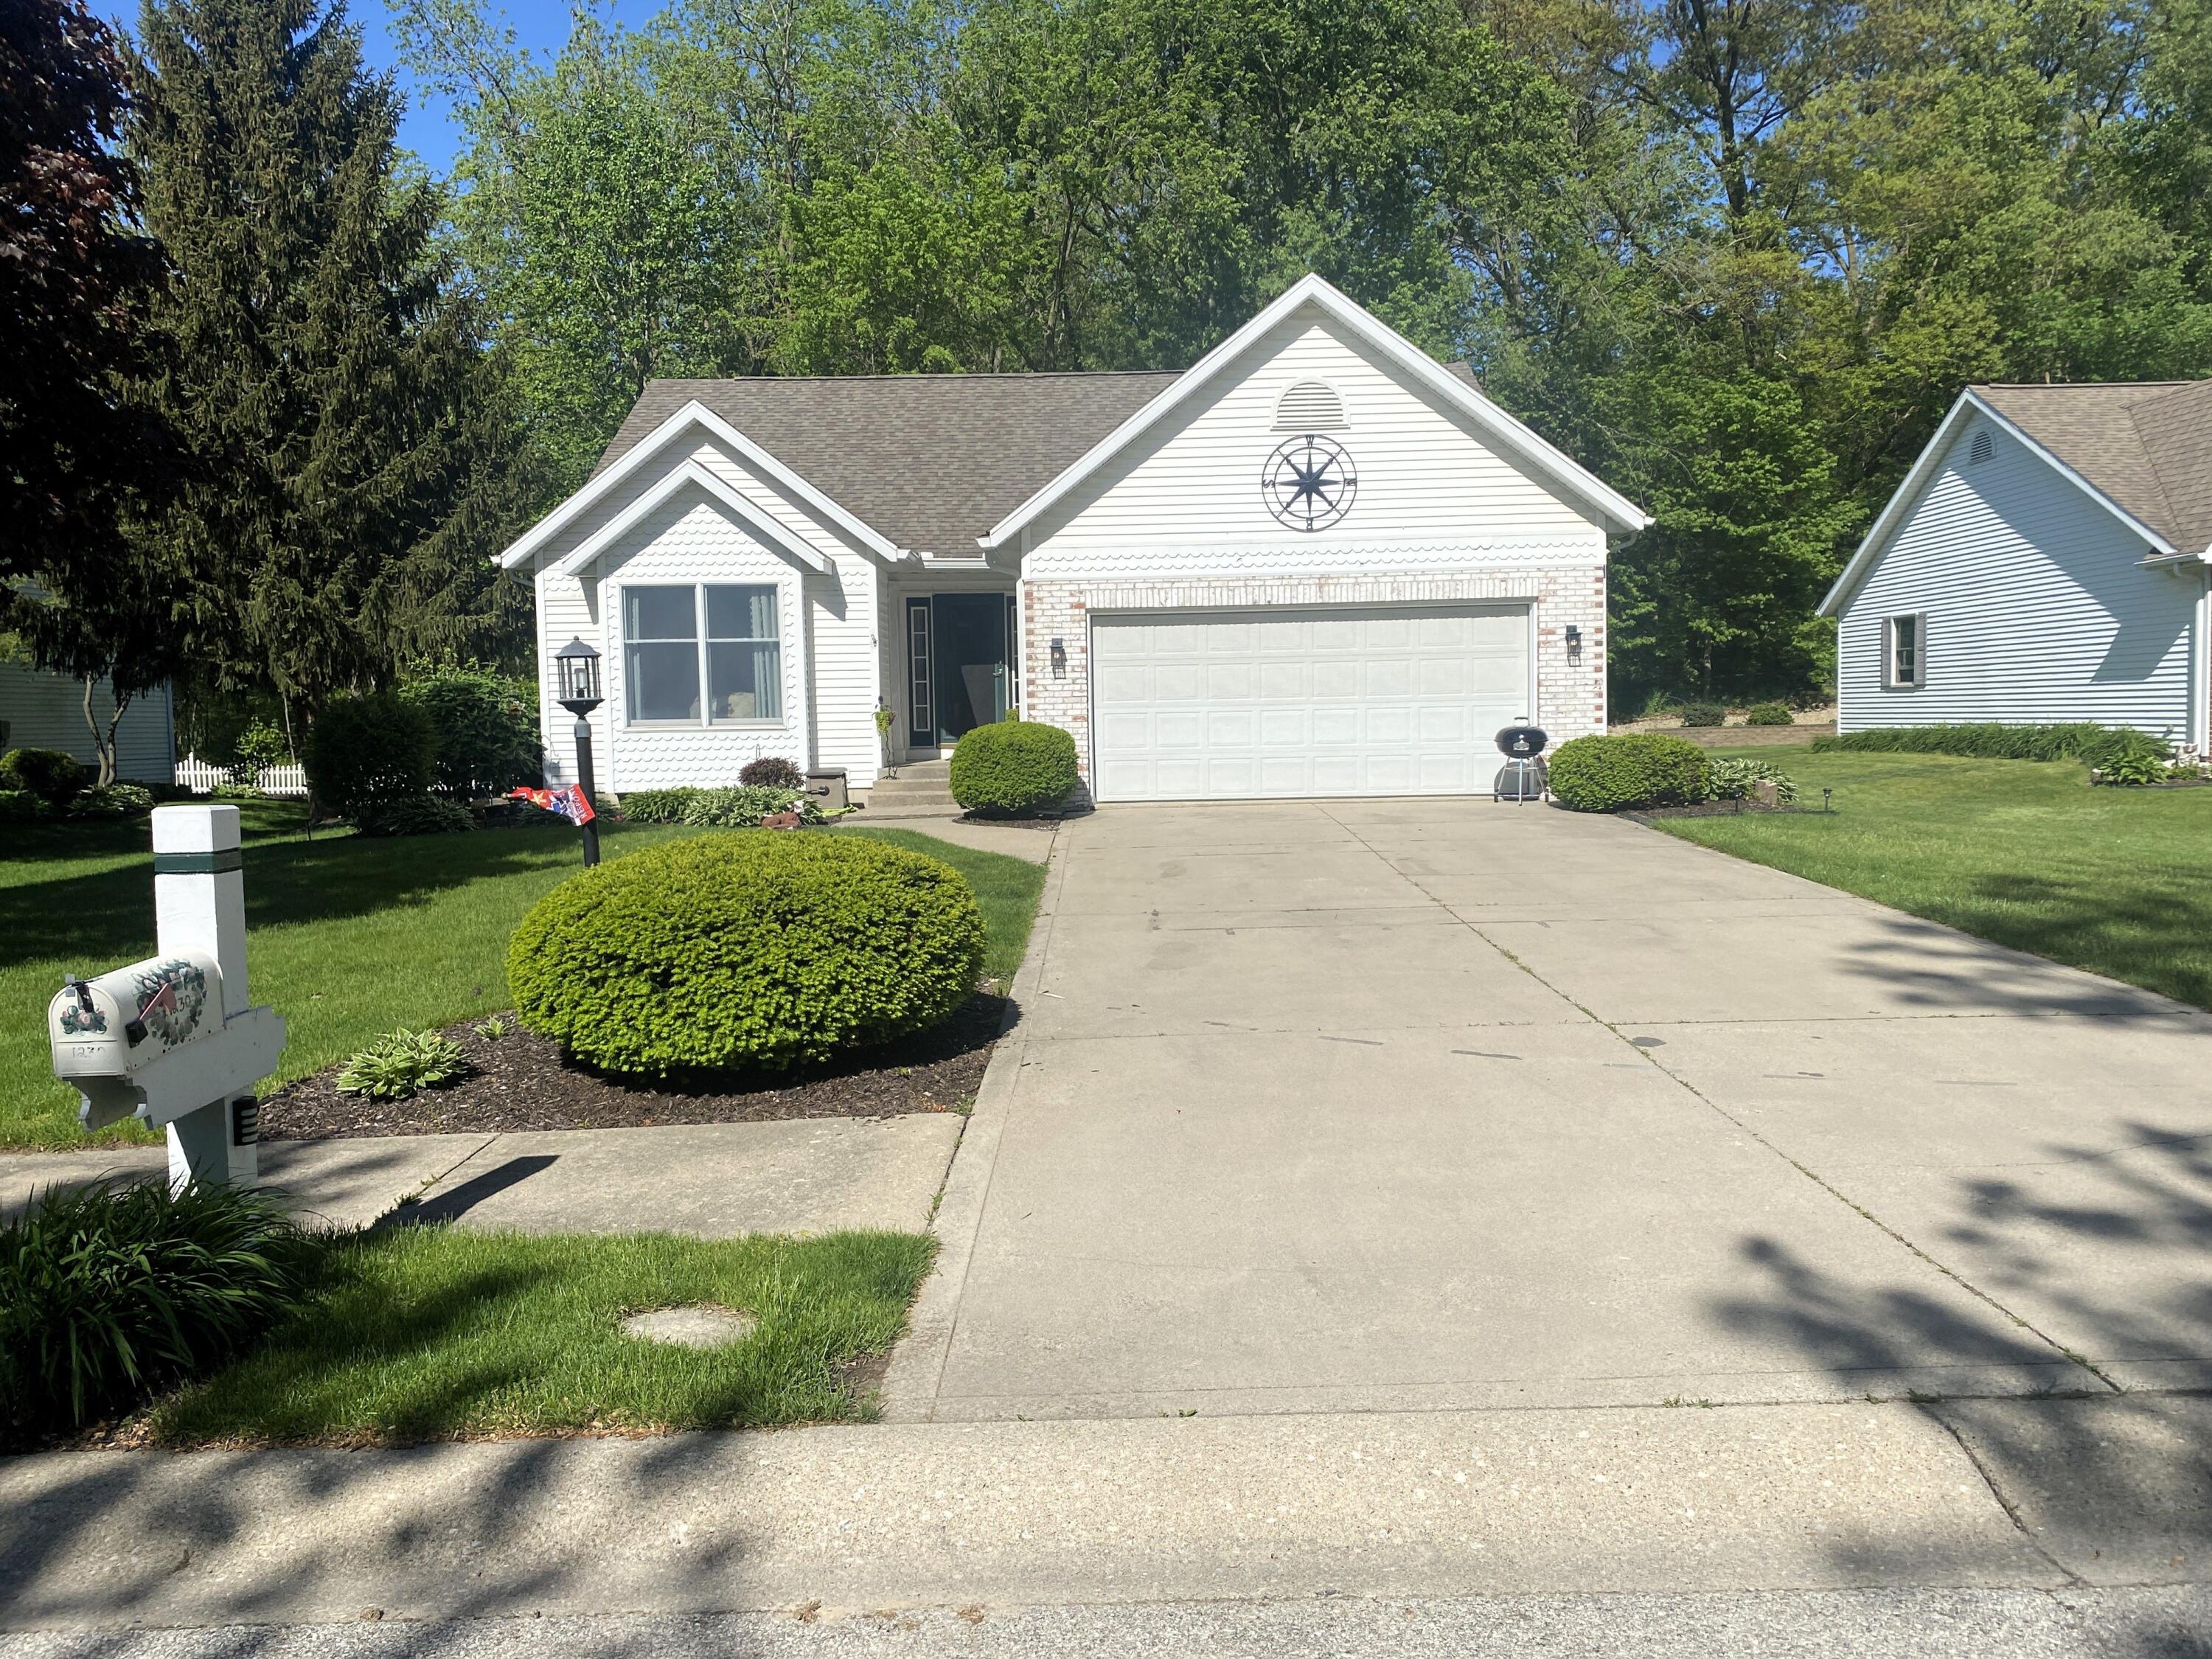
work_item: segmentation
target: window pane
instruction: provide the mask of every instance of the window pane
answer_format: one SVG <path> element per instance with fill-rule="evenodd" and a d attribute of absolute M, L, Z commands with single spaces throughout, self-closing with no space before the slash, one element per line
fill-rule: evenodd
<path fill-rule="evenodd" d="M 711 586 L 707 589 L 708 638 L 720 640 L 776 640 L 779 636 L 777 616 L 777 591 L 773 586 Z"/>
<path fill-rule="evenodd" d="M 773 642 L 708 644 L 709 719 L 717 721 L 781 720 L 780 647 Z"/>
<path fill-rule="evenodd" d="M 689 642 L 630 644 L 627 653 L 630 719 L 641 721 L 663 720 L 696 721 L 700 718 L 697 647 Z"/>
<path fill-rule="evenodd" d="M 626 637 L 629 640 L 691 641 L 696 639 L 695 589 L 688 586 L 626 588 Z"/>

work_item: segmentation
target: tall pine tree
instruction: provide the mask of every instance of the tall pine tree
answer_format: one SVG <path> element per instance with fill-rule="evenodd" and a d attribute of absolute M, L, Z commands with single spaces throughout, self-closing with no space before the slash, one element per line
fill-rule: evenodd
<path fill-rule="evenodd" d="M 495 578 L 486 558 L 519 516 L 518 429 L 471 305 L 456 290 L 434 238 L 445 202 L 434 185 L 398 173 L 394 138 L 401 106 L 390 80 L 365 70 L 358 32 L 319 0 L 147 0 L 129 143 L 144 176 L 147 227 L 169 248 L 177 275 L 158 318 L 179 343 L 175 362 L 148 391 L 201 458 L 204 477 L 150 533 L 191 577 L 186 620 L 198 673 L 220 689 L 267 688 L 307 720 L 336 691 L 384 684 L 408 658 L 434 654 L 507 655 L 520 635 L 527 598 Z"/>

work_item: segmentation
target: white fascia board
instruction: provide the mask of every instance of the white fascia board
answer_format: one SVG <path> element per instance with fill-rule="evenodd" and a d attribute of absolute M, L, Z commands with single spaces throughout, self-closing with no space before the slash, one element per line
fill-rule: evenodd
<path fill-rule="evenodd" d="M 759 540 L 805 568 L 824 574 L 833 574 L 830 562 L 820 552 L 800 541 L 702 465 L 691 458 L 553 566 L 555 574 L 566 577 L 578 575 L 621 537 L 674 497 L 695 487 L 717 501 Z"/>
<path fill-rule="evenodd" d="M 1458 378 L 1319 276 L 1310 273 L 1218 346 L 978 540 L 988 550 L 1003 547 L 1130 442 L 1194 396 L 1258 339 L 1310 303 L 1376 349 L 1446 404 L 1467 415 L 1505 451 L 1526 462 L 1589 509 L 1611 530 L 1630 534 L 1650 524 L 1650 516 L 1471 386 Z"/>
<path fill-rule="evenodd" d="M 1979 413 L 2118 520 L 2132 533 L 2147 542 L 2157 553 L 2168 554 L 2175 550 L 2168 539 L 2142 523 L 1969 388 L 1964 389 L 1872 526 L 1852 557 L 1817 608 L 1818 615 L 1833 617 L 1870 570 L 1906 517 L 1945 454 L 1960 422 L 1971 413 Z"/>
<path fill-rule="evenodd" d="M 844 532 L 864 550 L 884 563 L 896 562 L 902 550 L 696 400 L 691 400 L 674 413 L 599 475 L 588 482 L 497 557 L 496 563 L 511 568 L 526 562 L 549 539 L 577 520 L 628 477 L 646 466 L 672 440 L 694 428 L 704 430 L 795 497 L 823 520 Z"/>

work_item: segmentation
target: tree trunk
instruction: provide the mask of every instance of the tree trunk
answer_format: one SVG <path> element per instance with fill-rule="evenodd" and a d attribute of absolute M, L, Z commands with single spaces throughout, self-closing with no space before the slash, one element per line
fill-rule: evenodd
<path fill-rule="evenodd" d="M 97 676 L 82 676 L 82 710 L 88 726 L 92 733 L 98 759 L 96 785 L 104 786 L 116 782 L 115 732 L 129 700 L 118 696 L 113 714 L 104 728 L 94 711 L 95 695 L 99 681 Z"/>

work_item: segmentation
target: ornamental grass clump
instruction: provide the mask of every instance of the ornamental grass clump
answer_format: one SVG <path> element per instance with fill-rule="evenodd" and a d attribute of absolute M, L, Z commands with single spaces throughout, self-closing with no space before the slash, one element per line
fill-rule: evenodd
<path fill-rule="evenodd" d="M 98 1183 L 72 1191 L 49 1189 L 0 1231 L 0 1444 L 21 1446 L 117 1418 L 160 1388 L 210 1370 L 245 1351 L 260 1334 L 306 1302 L 317 1284 L 325 1247 L 295 1225 L 273 1198 L 250 1189 L 191 1185 L 174 1194 L 160 1182 L 144 1184 Z"/>
<path fill-rule="evenodd" d="M 632 854 L 568 879 L 534 906 L 510 940 L 507 972 L 522 1024 L 589 1064 L 611 1073 L 662 1076 L 688 1072 L 787 1069 L 906 1036 L 942 1022 L 975 991 L 986 942 L 980 909 L 964 879 L 943 861 L 862 837 L 727 835 L 694 838 Z"/>
<path fill-rule="evenodd" d="M 1614 811 L 1647 807 L 1696 804 L 1705 798 L 1709 764 L 1701 749 L 1688 741 L 1658 732 L 1578 738 L 1562 744 L 1548 760 L 1551 792 L 1565 805 L 1580 811 Z"/>
<path fill-rule="evenodd" d="M 1076 746 L 1071 734 L 1059 726 L 1012 719 L 996 724 L 975 727 L 960 737 L 949 767 L 949 788 L 957 804 L 970 812 L 998 816 L 1017 816 L 1056 806 L 1075 790 L 1079 779 Z"/>

